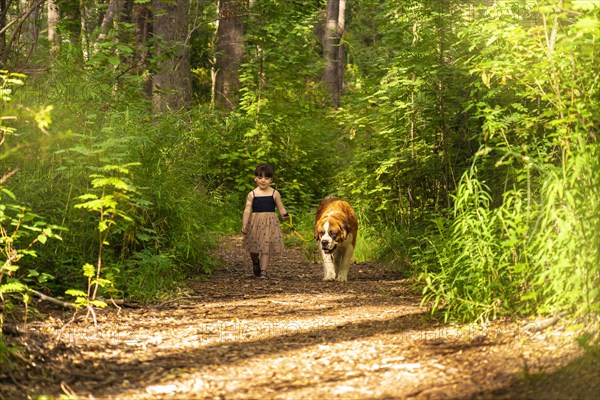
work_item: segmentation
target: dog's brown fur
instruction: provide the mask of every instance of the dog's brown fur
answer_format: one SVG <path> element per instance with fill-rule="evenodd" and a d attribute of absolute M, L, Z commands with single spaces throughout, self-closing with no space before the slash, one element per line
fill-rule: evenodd
<path fill-rule="evenodd" d="M 350 263 L 351 263 L 356 242 L 358 227 L 358 221 L 354 211 L 350 204 L 337 198 L 326 198 L 320 204 L 317 209 L 316 215 L 314 236 L 320 246 L 323 258 L 324 266 L 324 280 L 331 280 L 346 281 Z"/>

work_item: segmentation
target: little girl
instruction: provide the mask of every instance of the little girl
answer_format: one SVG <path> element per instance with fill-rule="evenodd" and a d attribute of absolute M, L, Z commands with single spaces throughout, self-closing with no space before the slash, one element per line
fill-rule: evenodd
<path fill-rule="evenodd" d="M 252 191 L 248 193 L 242 220 L 243 246 L 250 254 L 253 265 L 253 272 L 256 277 L 266 278 L 270 255 L 278 255 L 283 252 L 284 246 L 278 218 L 275 212 L 276 207 L 284 220 L 288 219 L 288 214 L 282 203 L 280 193 L 276 190 L 270 187 L 273 180 L 273 170 L 271 166 L 262 163 L 255 169 L 254 178 L 257 187 Z"/>

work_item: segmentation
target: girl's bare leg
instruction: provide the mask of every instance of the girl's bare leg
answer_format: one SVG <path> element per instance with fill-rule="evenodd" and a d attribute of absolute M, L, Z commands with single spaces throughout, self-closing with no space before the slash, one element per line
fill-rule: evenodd
<path fill-rule="evenodd" d="M 261 271 L 262 271 L 266 272 L 268 267 L 270 256 L 270 254 L 268 253 L 261 253 L 260 256 L 260 263 Z"/>

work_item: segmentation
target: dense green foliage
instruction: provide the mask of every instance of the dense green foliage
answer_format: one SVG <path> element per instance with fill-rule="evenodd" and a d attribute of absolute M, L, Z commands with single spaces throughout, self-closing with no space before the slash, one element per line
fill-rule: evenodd
<path fill-rule="evenodd" d="M 351 164 L 341 172 L 341 192 L 358 204 L 369 227 L 377 227 L 378 238 L 368 242 L 390 247 L 395 261 L 407 263 L 423 290 L 424 302 L 444 311 L 446 318 L 484 319 L 507 315 L 565 311 L 598 312 L 600 273 L 598 191 L 598 68 L 597 52 L 599 7 L 590 2 L 530 3 L 498 2 L 483 8 L 458 2 L 355 1 L 352 15 L 360 17 L 361 29 L 349 34 L 348 47 L 355 50 L 348 69 L 351 75 L 345 106 L 336 113 L 354 150 Z"/>
<path fill-rule="evenodd" d="M 414 281 L 433 311 L 443 310 L 447 318 L 481 320 L 506 315 L 558 312 L 598 313 L 600 305 L 600 176 L 598 130 L 600 125 L 598 39 L 600 8 L 590 1 L 538 2 L 491 2 L 485 6 L 453 0 L 349 0 L 346 36 L 345 94 L 340 108 L 334 109 L 320 80 L 323 67 L 320 44 L 315 34 L 323 4 L 308 1 L 280 2 L 260 0 L 246 17 L 245 61 L 240 72 L 241 100 L 239 107 L 227 113 L 211 108 L 206 86 L 212 48 L 209 23 L 196 28 L 191 41 L 196 103 L 191 110 L 154 115 L 144 91 L 146 75 L 129 68 L 134 45 L 125 41 L 107 43 L 86 62 L 79 58 L 77 46 L 63 45 L 48 71 L 26 77 L 3 74 L 2 173 L 17 171 L 1 179 L 3 257 L 9 260 L 11 248 L 26 257 L 0 271 L 0 295 L 6 300 L 27 294 L 26 284 L 62 297 L 68 289 L 85 306 L 97 294 L 149 301 L 174 294 L 185 278 L 210 274 L 217 265 L 210 252 L 219 235 L 239 232 L 244 195 L 251 188 L 254 165 L 266 161 L 276 166 L 276 185 L 303 235 L 310 238 L 314 206 L 324 195 L 341 195 L 355 206 L 361 222 L 356 260 L 387 260 Z M 16 227 L 32 230 L 32 235 L 10 239 Z M 25 225 L 18 225 L 22 206 L 32 211 Z M 49 55 L 39 52 L 40 63 Z"/>
<path fill-rule="evenodd" d="M 464 62 L 470 73 L 479 78 L 471 87 L 471 100 L 465 104 L 482 125 L 479 140 L 482 146 L 454 194 L 454 220 L 442 227 L 435 251 L 438 267 L 421 263 L 424 272 L 421 276 L 427 283 L 426 298 L 447 304 L 446 315 L 486 318 L 504 314 L 565 311 L 598 312 L 600 274 L 599 199 L 600 181 L 598 173 L 598 61 L 594 49 L 598 36 L 598 7 L 583 2 L 561 9 L 556 6 L 514 8 L 514 4 L 502 4 L 487 10 L 477 20 L 477 26 L 468 26 L 460 36 L 470 46 Z"/>

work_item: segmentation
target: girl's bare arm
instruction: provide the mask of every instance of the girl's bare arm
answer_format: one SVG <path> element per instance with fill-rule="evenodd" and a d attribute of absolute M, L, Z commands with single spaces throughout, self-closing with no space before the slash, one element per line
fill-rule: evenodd
<path fill-rule="evenodd" d="M 282 202 L 280 194 L 277 190 L 274 194 L 274 199 L 279 212 L 279 213 L 284 220 L 288 218 L 288 214 Z"/>
<path fill-rule="evenodd" d="M 245 234 L 247 233 L 247 229 L 251 213 L 252 213 L 252 208 L 253 196 L 252 192 L 248 192 L 247 199 L 245 207 L 243 214 L 242 227 L 242 233 Z"/>

